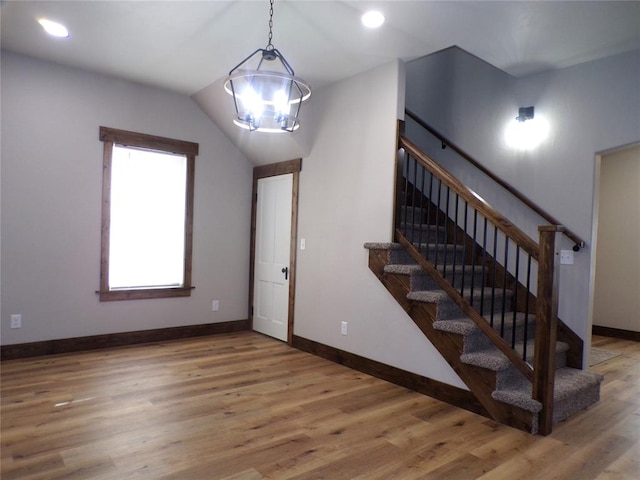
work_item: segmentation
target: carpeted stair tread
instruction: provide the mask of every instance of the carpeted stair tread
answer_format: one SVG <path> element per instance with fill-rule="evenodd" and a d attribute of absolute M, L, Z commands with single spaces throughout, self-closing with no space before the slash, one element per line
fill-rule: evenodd
<path fill-rule="evenodd" d="M 433 329 L 456 334 L 465 336 L 479 331 L 480 330 L 470 318 L 463 318 L 459 319 L 437 320 L 433 322 Z"/>
<path fill-rule="evenodd" d="M 505 370 L 512 365 L 511 361 L 495 346 L 491 346 L 482 350 L 464 353 L 460 357 L 462 362 L 468 364 L 484 368 L 495 371 L 500 371 Z M 534 340 L 530 340 L 527 344 L 527 361 L 532 364 L 534 349 Z M 559 341 L 556 344 L 556 354 L 561 354 L 566 353 L 569 349 L 569 344 Z M 516 345 L 516 351 L 522 355 L 522 345 Z"/>
<path fill-rule="evenodd" d="M 411 258 L 398 258 L 403 263 L 394 263 L 386 265 L 384 268 L 385 273 L 409 275 L 411 278 L 411 290 L 429 290 L 440 289 L 438 284 L 429 273 L 423 269 Z M 458 290 L 463 287 L 468 288 L 473 284 L 476 288 L 483 284 L 483 271 L 470 265 L 447 265 L 445 270 L 441 265 L 437 269 L 444 278 Z"/>
<path fill-rule="evenodd" d="M 410 241 L 419 243 L 424 242 L 433 242 L 437 240 L 440 243 L 444 243 L 447 239 L 447 229 L 443 226 L 439 226 L 415 222 L 411 223 L 412 222 L 407 223 L 403 222 L 400 226 L 400 230 Z"/>
<path fill-rule="evenodd" d="M 447 277 L 451 277 L 452 273 L 455 273 L 455 276 L 461 276 L 464 271 L 465 276 L 470 276 L 474 273 L 477 277 L 482 274 L 481 267 L 477 265 L 467 264 L 463 264 L 457 261 L 455 265 L 451 262 L 447 262 L 446 266 L 443 264 L 439 264 L 436 268 L 441 274 L 445 273 Z"/>
<path fill-rule="evenodd" d="M 438 289 L 428 290 L 413 290 L 407 294 L 407 299 L 427 303 L 433 303 L 437 304 L 436 320 L 455 319 L 465 317 L 464 313 L 453 299 L 443 290 Z M 465 289 L 461 292 L 464 298 L 478 308 L 483 300 L 483 311 L 488 312 L 492 309 L 491 300 L 491 294 L 495 293 L 493 308 L 497 308 L 501 305 L 503 292 L 492 292 L 492 289 L 487 287 L 482 289 L 478 288 L 473 290 L 473 302 L 471 299 L 471 289 Z M 507 299 L 511 297 L 512 291 L 506 291 Z"/>
<path fill-rule="evenodd" d="M 514 319 L 513 312 L 506 312 L 503 325 L 502 316 L 498 314 L 494 315 L 492 324 L 490 313 L 484 316 L 486 323 L 492 327 L 494 331 L 509 343 L 514 341 L 518 344 L 524 340 L 525 336 L 530 339 L 533 339 L 535 334 L 535 316 L 517 312 Z M 463 336 L 463 353 L 469 353 L 484 349 L 492 345 L 490 340 L 475 323 L 474 321 L 467 317 L 460 318 L 440 318 L 434 321 L 433 326 L 434 329 Z M 525 332 L 525 321 L 527 328 Z"/>
<path fill-rule="evenodd" d="M 411 221 L 407 222 L 403 221 L 400 225 L 400 229 L 416 229 L 429 230 L 445 232 L 446 228 L 442 225 L 436 225 L 438 226 L 432 224 L 422 223 L 418 221 Z"/>
<path fill-rule="evenodd" d="M 425 302 L 434 302 L 433 298 L 439 299 L 442 301 L 450 298 L 444 290 L 422 290 L 420 291 L 412 291 L 407 295 L 407 299 Z M 482 298 L 489 299 L 494 292 L 496 298 L 501 298 L 501 292 L 495 292 L 491 287 L 486 287 L 484 288 L 473 288 L 473 297 L 474 301 L 478 301 Z M 471 290 L 467 288 L 462 291 L 462 297 L 468 300 L 471 298 Z M 509 290 L 506 291 L 507 296 L 510 296 L 512 292 Z"/>
<path fill-rule="evenodd" d="M 532 398 L 531 394 L 532 388 L 530 382 L 522 383 L 510 385 L 510 388 L 506 389 L 495 390 L 491 396 L 496 400 L 519 407 L 525 410 L 535 413 L 541 412 L 542 404 L 536 400 Z"/>
<path fill-rule="evenodd" d="M 373 242 L 364 243 L 364 248 L 370 250 L 385 250 L 387 253 L 388 260 L 390 264 L 417 264 L 411 255 L 404 249 L 401 244 L 397 243 Z"/>
<path fill-rule="evenodd" d="M 406 221 L 407 219 L 418 220 L 422 217 L 426 217 L 426 211 L 424 208 L 420 208 L 420 206 L 407 205 L 403 205 L 400 207 L 401 221 Z"/>
<path fill-rule="evenodd" d="M 397 243 L 383 242 L 368 242 L 364 244 L 364 248 L 370 250 L 400 250 L 404 249 L 401 244 Z"/>
<path fill-rule="evenodd" d="M 536 433 L 538 426 L 538 414 L 543 406 L 532 397 L 532 384 L 525 377 L 460 308 L 456 303 L 401 245 L 397 243 L 366 243 L 364 248 L 388 250 L 387 263 L 384 267 L 384 273 L 410 276 L 409 292 L 405 297 L 413 301 L 437 304 L 436 314 L 432 324 L 434 329 L 463 336 L 462 351 L 459 358 L 462 363 L 495 371 L 494 391 L 490 394 L 494 400 L 521 408 L 534 414 L 531 426 L 531 433 Z M 513 296 L 513 291 L 490 287 L 478 288 L 484 277 L 478 282 L 475 270 L 479 268 L 457 260 L 461 255 L 463 247 L 439 241 L 441 229 L 430 225 L 414 223 L 403 223 L 403 228 L 425 230 L 438 233 L 436 243 L 415 245 L 429 261 L 433 263 L 446 262 L 446 279 L 461 284 L 453 287 L 475 308 L 483 312 L 488 324 L 510 344 L 515 339 L 516 349 L 522 357 L 524 337 L 529 339 L 526 345 L 528 363 L 532 365 L 535 348 L 535 316 L 530 314 L 507 312 L 503 315 L 494 308 L 494 303 L 502 305 L 504 300 L 510 302 Z M 599 401 L 602 376 L 586 371 L 565 366 L 569 344 L 559 341 L 556 345 L 553 418 L 553 423 L 558 423 Z M 466 273 L 464 281 L 458 281 L 462 271 Z M 467 280 L 467 275 L 474 278 L 476 283 Z M 442 272 L 442 263 L 437 268 Z M 475 287 L 472 292 L 471 283 Z M 491 317 L 492 310 L 496 313 Z M 435 260 L 429 257 L 435 255 Z"/>
<path fill-rule="evenodd" d="M 385 266 L 383 270 L 387 273 L 404 274 L 410 275 L 412 274 L 423 275 L 428 275 L 422 268 L 421 266 L 417 264 L 393 264 Z"/>
<path fill-rule="evenodd" d="M 595 386 L 600 384 L 604 378 L 602 375 L 586 370 L 580 370 L 568 367 L 564 367 L 556 370 L 554 393 L 554 400 L 558 402 L 568 398 L 581 390 Z"/>
<path fill-rule="evenodd" d="M 556 370 L 554 385 L 554 424 L 562 421 L 572 414 L 585 408 L 599 399 L 599 386 L 603 379 L 601 375 L 592 372 L 566 367 Z M 509 386 L 498 389 L 492 393 L 492 397 L 496 400 L 516 406 L 535 413 L 539 412 L 542 407 L 538 401 L 532 398 L 532 384 L 523 378 L 520 380 L 511 382 Z M 581 403 L 580 398 L 584 399 Z"/>
<path fill-rule="evenodd" d="M 457 251 L 462 252 L 466 248 L 462 245 L 458 244 L 447 243 L 441 242 L 436 243 L 432 242 L 430 243 L 414 243 L 414 245 L 418 251 L 423 251 L 425 250 L 438 248 L 439 249 L 451 251 Z"/>
<path fill-rule="evenodd" d="M 603 376 L 589 371 L 566 368 L 556 371 L 556 380 L 554 392 L 554 403 L 553 422 L 558 423 L 565 420 L 572 415 L 591 406 L 600 400 L 600 386 L 603 380 Z"/>
<path fill-rule="evenodd" d="M 446 266 L 446 270 L 447 274 L 452 271 L 454 271 L 458 274 L 463 272 L 461 271 L 465 271 L 465 273 L 469 273 L 475 271 L 480 271 L 481 267 L 477 265 L 467 264 L 463 264 L 457 263 L 454 267 L 454 265 L 450 263 L 446 265 Z M 442 272 L 445 268 L 443 265 L 438 265 L 437 269 Z"/>
<path fill-rule="evenodd" d="M 481 331 L 476 325 L 474 321 L 467 317 L 452 319 L 436 320 L 433 324 L 434 329 L 452 333 L 456 333 L 462 335 L 469 335 Z M 526 314 L 522 312 L 517 312 L 515 322 L 516 329 L 522 329 L 525 319 L 529 326 L 529 336 L 532 336 L 535 330 L 535 316 L 530 314 Z M 509 337 L 512 329 L 513 312 L 508 312 L 505 316 L 505 337 Z M 494 315 L 493 328 L 499 333 L 501 329 L 502 317 L 498 315 Z M 491 319 L 491 315 L 485 315 L 484 317 L 490 325 Z"/>
<path fill-rule="evenodd" d="M 384 267 L 385 272 L 389 273 L 410 274 L 420 274 L 429 275 L 421 266 L 416 263 L 411 265 L 403 264 L 391 264 Z M 471 265 L 456 265 L 455 267 L 451 265 L 447 265 L 446 269 L 447 271 L 447 276 L 451 271 L 455 270 L 455 272 L 461 274 L 462 271 L 471 272 L 475 268 Z M 438 270 L 442 272 L 443 268 L 439 266 Z M 409 269 L 404 267 L 413 267 Z"/>
<path fill-rule="evenodd" d="M 509 359 L 495 347 L 484 350 L 467 353 L 463 353 L 460 358 L 463 363 L 495 371 L 505 370 L 511 366 Z"/>
<path fill-rule="evenodd" d="M 437 303 L 450 301 L 451 299 L 447 293 L 443 290 L 422 290 L 420 291 L 413 291 L 408 293 L 407 296 L 408 299 L 428 303 Z"/>

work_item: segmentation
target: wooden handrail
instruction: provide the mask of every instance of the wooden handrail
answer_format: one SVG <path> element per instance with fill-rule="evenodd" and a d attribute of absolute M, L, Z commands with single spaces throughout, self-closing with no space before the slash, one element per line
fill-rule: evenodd
<path fill-rule="evenodd" d="M 421 165 L 440 179 L 449 187 L 501 230 L 507 236 L 512 239 L 534 259 L 538 261 L 539 250 L 538 246 L 534 240 L 499 213 L 476 193 L 463 184 L 449 172 L 425 154 L 414 144 L 406 138 L 400 137 L 398 144 L 399 148 L 404 148 L 407 153 L 418 161 Z"/>
<path fill-rule="evenodd" d="M 545 220 L 552 225 L 560 225 L 561 223 L 528 198 L 513 186 L 503 180 L 474 159 L 467 153 L 426 123 L 416 114 L 409 109 L 405 109 L 405 114 L 439 140 L 445 145 L 449 147 L 468 162 L 497 183 Z M 585 246 L 585 241 L 568 229 L 565 229 L 563 233 L 574 243 L 574 252 Z"/>
<path fill-rule="evenodd" d="M 565 227 L 558 225 L 543 225 L 539 227 L 539 245 L 503 216 L 477 194 L 402 135 L 404 123 L 400 123 L 397 140 L 398 150 L 403 154 L 398 156 L 396 174 L 396 208 L 394 224 L 394 238 L 448 295 L 485 335 L 491 342 L 532 384 L 532 398 L 540 402 L 542 408 L 539 414 L 539 432 L 545 435 L 551 433 L 553 424 L 556 343 L 558 335 L 558 288 L 559 258 L 555 253 L 562 234 L 566 234 Z M 473 214 L 473 237 L 472 242 L 476 243 L 476 213 L 484 217 L 485 235 L 488 221 L 495 227 L 494 232 L 501 231 L 505 238 L 504 255 L 504 276 L 500 288 L 507 289 L 508 263 L 508 242 L 514 242 L 516 247 L 529 255 L 524 294 L 528 300 L 524 310 L 524 334 L 522 355 L 516 350 L 514 334 L 510 345 L 503 336 L 505 304 L 503 299 L 501 334 L 494 327 L 492 312 L 490 321 L 483 315 L 484 289 L 480 297 L 480 308 L 473 306 L 474 286 L 473 280 L 468 291 L 464 291 L 464 275 L 462 288 L 455 287 L 455 273 L 451 280 L 446 277 L 446 256 L 443 264 L 439 266 L 437 253 L 431 262 L 428 254 L 423 252 L 421 232 L 418 241 L 413 236 L 413 231 L 410 226 L 410 238 L 406 234 L 400 209 L 406 194 L 405 207 L 419 208 L 418 218 L 424 219 L 422 197 L 416 206 L 415 188 L 421 188 L 412 185 L 410 177 L 413 170 L 414 182 L 422 177 L 422 189 L 426 188 L 424 182 L 425 175 L 430 175 L 426 223 L 431 226 L 430 214 L 433 179 L 436 179 L 436 215 L 435 228 L 439 227 L 439 214 L 444 216 L 445 232 L 450 231 L 447 222 L 454 221 L 453 243 L 456 244 L 456 232 L 459 227 L 458 218 L 458 198 L 462 201 L 465 214 L 463 236 L 467 235 L 467 208 L 471 207 Z M 533 295 L 535 320 L 535 340 L 532 364 L 528 362 L 526 325 L 530 310 L 528 304 L 531 293 L 529 279 L 532 258 L 537 262 L 537 298 Z M 456 220 L 449 219 L 449 203 L 450 193 L 454 194 Z M 441 210 L 441 187 L 446 187 L 445 197 L 446 209 Z M 485 252 L 483 249 L 481 265 L 482 278 L 485 278 Z M 494 284 L 492 284 L 490 310 L 494 308 Z M 518 270 L 516 266 L 515 289 L 519 289 Z M 474 245 L 472 264 L 476 261 Z M 495 262 L 496 249 L 494 244 L 493 262 Z M 516 317 L 514 313 L 513 324 L 515 329 Z M 517 249 L 516 264 L 520 265 L 518 257 Z M 493 243 L 497 244 L 497 232 Z M 437 238 L 434 248 L 438 248 Z"/>

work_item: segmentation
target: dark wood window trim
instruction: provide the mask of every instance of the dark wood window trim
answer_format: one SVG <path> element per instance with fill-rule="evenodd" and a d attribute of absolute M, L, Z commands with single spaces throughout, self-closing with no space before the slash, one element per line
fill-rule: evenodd
<path fill-rule="evenodd" d="M 101 257 L 100 288 L 98 292 L 100 301 L 179 297 L 190 296 L 193 289 L 191 275 L 192 268 L 193 218 L 195 158 L 199 151 L 199 144 L 195 143 L 105 127 L 101 126 L 99 139 L 104 142 L 103 167 L 102 202 Z M 176 288 L 164 288 L 117 290 L 109 290 L 109 245 L 111 200 L 110 196 L 112 152 L 114 145 L 119 145 L 185 155 L 187 162 L 187 178 L 185 210 L 185 241 L 184 264 L 184 282 L 182 287 Z"/>
<path fill-rule="evenodd" d="M 288 332 L 287 344 L 291 345 L 293 341 L 293 325 L 294 321 L 296 266 L 298 215 L 299 176 L 302 166 L 302 159 L 295 159 L 287 161 L 255 167 L 253 173 L 251 228 L 250 260 L 249 298 L 248 313 L 251 329 L 253 329 L 253 309 L 255 249 L 258 179 L 287 174 L 293 174 L 291 238 L 289 275 L 289 299 Z"/>

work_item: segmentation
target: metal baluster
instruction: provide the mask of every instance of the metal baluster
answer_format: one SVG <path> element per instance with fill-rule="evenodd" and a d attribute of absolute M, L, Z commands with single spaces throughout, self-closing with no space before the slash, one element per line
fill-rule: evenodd
<path fill-rule="evenodd" d="M 413 179 L 411 196 L 412 214 L 411 223 L 410 227 L 407 225 L 405 225 L 408 238 L 411 238 L 411 242 L 413 243 L 413 241 L 415 230 L 415 217 L 416 213 L 415 198 L 415 189 L 416 191 L 415 185 L 417 181 L 417 167 L 418 163 L 417 158 L 414 158 L 413 165 Z M 411 232 L 409 236 L 409 227 Z"/>
<path fill-rule="evenodd" d="M 404 172 L 404 177 L 405 181 L 404 190 L 405 194 L 404 201 L 404 217 L 405 227 L 408 220 L 408 206 L 409 200 L 408 202 L 409 186 L 408 188 L 409 182 L 409 162 L 410 156 L 405 150 L 404 155 L 404 164 L 403 171 L 406 167 L 406 172 Z M 403 231 L 401 222 L 399 226 L 399 230 Z M 400 223 L 403 219 L 399 219 Z"/>
<path fill-rule="evenodd" d="M 457 253 L 457 241 L 458 223 L 459 217 L 458 219 L 459 209 L 459 195 L 455 193 L 455 222 L 453 228 L 453 242 L 454 248 Z M 455 253 L 453 259 L 453 264 L 452 277 L 451 284 L 455 287 L 457 255 Z"/>
<path fill-rule="evenodd" d="M 442 213 L 441 204 L 442 180 L 438 179 L 438 199 L 436 213 L 435 239 L 435 257 L 434 266 L 437 270 L 438 263 L 439 243 L 439 238 L 440 217 Z"/>
<path fill-rule="evenodd" d="M 464 218 L 463 241 L 463 260 L 466 266 L 467 254 L 467 240 L 468 210 L 468 201 L 465 200 L 464 205 L 465 203 L 464 212 Z M 463 295 L 464 286 L 466 273 L 466 269 L 463 268 L 462 275 L 462 281 L 460 291 L 460 295 Z"/>
<path fill-rule="evenodd" d="M 523 344 L 523 360 L 527 361 L 526 360 L 527 353 L 528 331 L 529 306 L 529 302 L 531 289 L 531 268 L 532 258 L 530 254 L 527 255 L 528 258 L 526 288 L 527 292 L 527 296 L 525 300 L 524 335 Z"/>
<path fill-rule="evenodd" d="M 425 250 L 425 258 L 429 261 L 429 248 L 431 236 L 431 208 L 433 204 L 433 185 L 434 175 L 430 171 L 429 184 L 429 201 L 427 205 L 427 242 Z"/>
<path fill-rule="evenodd" d="M 486 262 L 487 240 L 487 225 L 488 221 L 486 217 L 484 217 L 483 228 L 483 238 L 482 261 L 482 269 L 481 284 L 482 288 L 481 290 L 480 311 L 480 315 L 483 316 L 484 314 L 484 304 L 485 288 L 487 284 L 486 273 Z M 490 326 L 493 326 L 493 318 L 491 318 Z"/>
<path fill-rule="evenodd" d="M 505 320 L 506 320 L 505 314 L 506 312 L 506 295 L 507 287 L 508 265 L 508 259 L 509 237 L 505 234 L 504 257 L 504 264 L 503 292 L 501 314 L 501 337 L 505 338 L 504 337 Z"/>
<path fill-rule="evenodd" d="M 422 252 L 422 241 L 424 218 L 424 190 L 425 168 L 421 165 L 421 175 L 420 200 L 420 210 L 419 223 L 418 246 L 418 251 Z M 415 240 L 413 237 L 412 242 L 415 246 Z"/>
<path fill-rule="evenodd" d="M 476 256 L 477 240 L 477 221 L 478 211 L 474 207 L 473 224 L 473 232 L 472 255 L 472 268 L 471 277 L 470 294 L 470 298 L 469 303 L 473 308 L 474 293 L 475 271 Z"/>
<path fill-rule="evenodd" d="M 515 279 L 513 299 L 513 311 L 512 322 L 513 326 L 511 347 L 515 349 L 516 337 L 516 325 L 517 321 L 518 299 L 519 272 L 520 266 L 519 267 L 520 259 L 520 247 L 516 242 L 516 255 L 515 260 L 516 264 L 515 271 Z"/>
<path fill-rule="evenodd" d="M 447 234 L 449 219 L 450 197 L 450 188 L 451 187 L 447 186 L 446 191 L 446 213 L 444 219 L 445 222 L 444 227 L 444 238 L 443 245 L 445 249 L 444 259 L 443 266 L 443 277 L 446 278 L 447 260 L 446 248 L 448 248 L 448 234 Z M 454 259 L 455 257 L 455 246 L 454 248 Z"/>
<path fill-rule="evenodd" d="M 494 322 L 495 300 L 495 291 L 497 280 L 497 247 L 498 233 L 498 229 L 495 225 L 494 228 L 493 251 L 493 278 L 491 284 L 491 326 Z"/>

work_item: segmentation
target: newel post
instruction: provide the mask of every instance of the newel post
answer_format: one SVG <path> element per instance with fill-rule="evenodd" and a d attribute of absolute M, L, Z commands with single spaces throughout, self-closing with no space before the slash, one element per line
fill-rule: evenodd
<path fill-rule="evenodd" d="M 559 238 L 564 230 L 562 226 L 553 225 L 551 226 L 540 226 L 539 257 L 535 343 L 534 366 L 533 398 L 539 401 L 543 406 L 539 416 L 539 433 L 546 435 L 551 434 L 553 423 L 553 401 L 556 364 L 555 357 L 557 330 L 559 271 L 559 256 L 556 252 L 556 247 L 559 243 Z"/>

